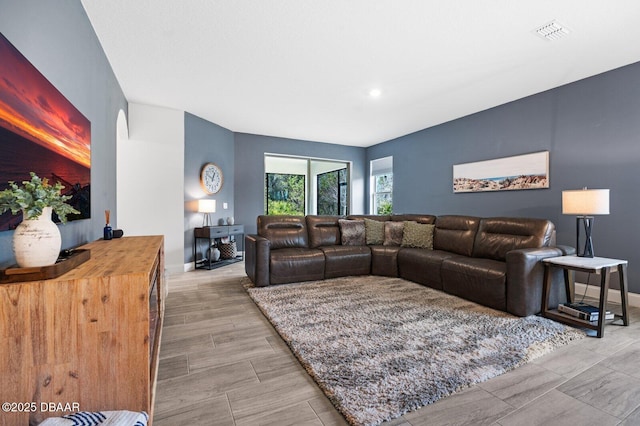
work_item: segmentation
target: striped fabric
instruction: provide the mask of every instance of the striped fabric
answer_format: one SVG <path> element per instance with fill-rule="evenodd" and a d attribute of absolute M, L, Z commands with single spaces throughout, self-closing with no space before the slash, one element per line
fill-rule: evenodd
<path fill-rule="evenodd" d="M 80 412 L 59 417 L 51 417 L 42 422 L 39 426 L 147 426 L 149 418 L 147 412 L 117 411 L 104 411 L 100 412 Z"/>

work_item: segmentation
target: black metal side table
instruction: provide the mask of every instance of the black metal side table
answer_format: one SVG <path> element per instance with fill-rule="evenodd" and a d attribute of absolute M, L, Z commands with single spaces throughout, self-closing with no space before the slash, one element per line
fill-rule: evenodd
<path fill-rule="evenodd" d="M 244 225 L 221 225 L 217 226 L 198 227 L 194 228 L 194 263 L 195 269 L 215 269 L 230 264 L 238 262 L 243 260 L 243 249 L 234 259 L 221 259 L 217 261 L 212 260 L 210 256 L 198 260 L 198 250 L 201 240 L 207 240 L 207 249 L 205 253 L 209 253 L 209 249 L 214 243 L 218 243 L 224 238 L 231 238 L 240 235 L 241 237 L 240 242 L 244 241 Z"/>

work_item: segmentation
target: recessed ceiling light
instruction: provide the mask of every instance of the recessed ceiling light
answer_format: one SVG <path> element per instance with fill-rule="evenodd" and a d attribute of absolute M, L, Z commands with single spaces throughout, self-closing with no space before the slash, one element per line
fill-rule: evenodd
<path fill-rule="evenodd" d="M 534 30 L 535 33 L 542 38 L 552 41 L 562 38 L 570 32 L 565 26 L 561 24 L 556 21 L 552 21 Z"/>
<path fill-rule="evenodd" d="M 375 98 L 376 98 L 380 97 L 382 92 L 381 91 L 380 89 L 371 89 L 369 93 L 370 97 Z"/>

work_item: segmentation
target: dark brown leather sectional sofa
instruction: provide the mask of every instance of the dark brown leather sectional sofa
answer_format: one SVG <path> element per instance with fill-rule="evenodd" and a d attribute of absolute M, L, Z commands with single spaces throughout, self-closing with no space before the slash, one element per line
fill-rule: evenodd
<path fill-rule="evenodd" d="M 340 216 L 259 216 L 257 220 L 257 235 L 246 235 L 245 240 L 245 271 L 256 286 L 263 286 L 355 275 L 375 275 L 400 277 L 500 310 L 519 316 L 527 316 L 541 312 L 543 269 L 540 259 L 574 253 L 573 248 L 555 245 L 555 226 L 548 220 L 520 218 L 483 218 L 468 216 L 399 215 L 383 216 L 350 215 L 348 219 L 371 219 L 381 221 L 411 221 L 435 225 L 433 233 L 433 249 L 383 245 L 341 245 Z M 550 304 L 554 306 L 563 301 L 562 275 L 554 275 Z"/>

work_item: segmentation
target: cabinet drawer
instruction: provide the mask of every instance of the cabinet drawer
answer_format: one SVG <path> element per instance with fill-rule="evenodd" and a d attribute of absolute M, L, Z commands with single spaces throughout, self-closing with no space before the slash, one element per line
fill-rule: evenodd
<path fill-rule="evenodd" d="M 196 228 L 194 233 L 195 237 L 202 238 L 218 238 L 225 237 L 229 235 L 229 227 L 225 226 L 214 226 L 212 227 L 208 227 Z"/>
<path fill-rule="evenodd" d="M 239 234 L 244 233 L 244 226 L 242 225 L 232 225 L 230 226 L 229 227 L 229 233 L 230 235 L 235 234 Z"/>

